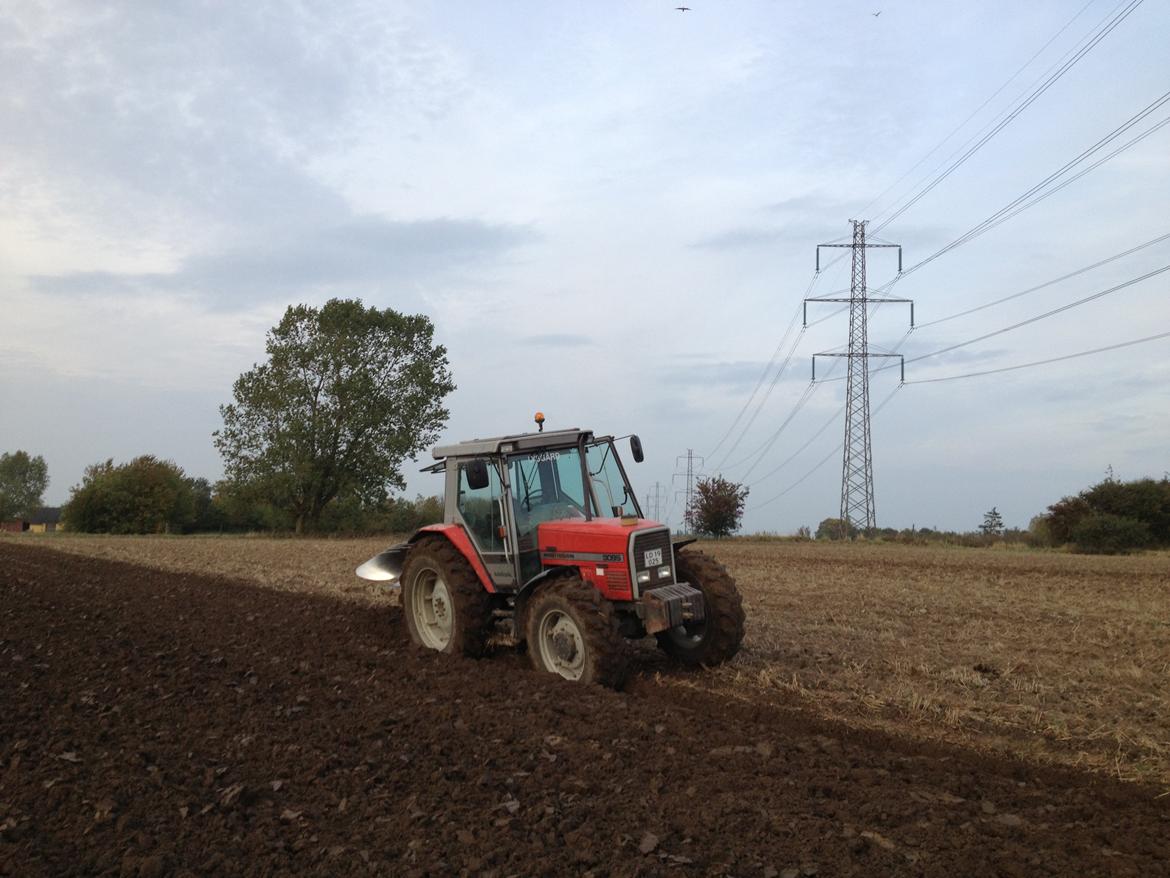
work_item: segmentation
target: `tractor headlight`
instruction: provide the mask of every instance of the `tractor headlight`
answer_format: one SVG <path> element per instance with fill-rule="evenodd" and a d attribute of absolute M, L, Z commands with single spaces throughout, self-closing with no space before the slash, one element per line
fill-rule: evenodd
<path fill-rule="evenodd" d="M 637 582 L 640 584 L 646 584 L 650 582 L 650 571 L 642 571 L 637 574 Z"/>
<path fill-rule="evenodd" d="M 671 567 L 668 565 L 664 565 L 658 569 L 658 578 L 669 578 L 671 574 Z"/>

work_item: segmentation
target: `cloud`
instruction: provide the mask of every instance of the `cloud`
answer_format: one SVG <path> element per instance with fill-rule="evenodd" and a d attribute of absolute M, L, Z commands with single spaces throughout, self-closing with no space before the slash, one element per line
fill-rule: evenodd
<path fill-rule="evenodd" d="M 782 240 L 796 238 L 794 234 L 784 229 L 761 227 L 757 228 L 743 227 L 726 231 L 695 242 L 689 246 L 693 249 L 728 250 L 773 245 Z"/>
<path fill-rule="evenodd" d="M 660 380 L 667 384 L 688 387 L 718 385 L 732 389 L 749 389 L 755 387 L 765 368 L 769 368 L 769 376 L 774 374 L 775 364 L 770 365 L 762 361 L 732 361 L 730 362 L 709 362 L 680 367 L 676 366 L 662 373 Z M 786 377 L 791 376 L 792 371 L 791 364 L 786 373 Z"/>
<path fill-rule="evenodd" d="M 770 212 L 795 214 L 802 217 L 810 215 L 827 216 L 838 218 L 848 215 L 850 211 L 856 209 L 856 204 L 820 194 L 805 193 L 776 201 L 763 206 L 763 210 Z"/>
<path fill-rule="evenodd" d="M 448 218 L 402 222 L 373 217 L 356 217 L 348 221 L 218 251 L 197 254 L 183 261 L 178 269 L 169 273 L 141 273 L 83 272 L 29 277 L 28 282 L 36 292 L 77 295 L 154 291 L 168 291 L 193 295 L 208 306 L 232 309 L 324 288 L 343 294 L 347 287 L 380 289 L 493 259 L 537 237 L 529 227 Z"/>
<path fill-rule="evenodd" d="M 548 347 L 577 347 L 592 346 L 596 343 L 592 338 L 583 335 L 560 333 L 549 333 L 520 337 L 516 342 L 521 345 Z"/>

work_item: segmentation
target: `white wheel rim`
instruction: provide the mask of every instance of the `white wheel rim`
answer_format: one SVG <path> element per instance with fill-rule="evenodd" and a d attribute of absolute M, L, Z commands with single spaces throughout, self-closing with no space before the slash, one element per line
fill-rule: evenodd
<path fill-rule="evenodd" d="M 585 642 L 579 628 L 570 616 L 558 610 L 550 610 L 542 617 L 538 630 L 538 647 L 544 667 L 568 680 L 579 680 L 584 673 L 585 665 Z"/>
<path fill-rule="evenodd" d="M 453 625 L 453 608 L 449 590 L 440 573 L 432 568 L 423 568 L 417 573 L 415 578 L 410 609 L 419 636 L 425 646 L 437 650 L 444 650 L 451 640 Z"/>

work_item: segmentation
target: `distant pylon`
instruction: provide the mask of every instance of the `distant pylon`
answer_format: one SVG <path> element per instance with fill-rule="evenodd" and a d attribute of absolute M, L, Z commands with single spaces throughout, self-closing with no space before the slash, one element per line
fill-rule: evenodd
<path fill-rule="evenodd" d="M 653 490 L 647 492 L 646 512 L 652 520 L 661 522 L 664 507 L 664 503 L 666 496 L 666 492 L 662 484 L 656 481 Z"/>
<path fill-rule="evenodd" d="M 684 472 L 675 472 L 674 478 L 685 478 L 685 489 L 676 490 L 676 497 L 680 494 L 685 495 L 684 523 L 685 533 L 690 534 L 694 533 L 693 510 L 693 499 L 695 472 L 695 462 L 697 461 L 701 464 L 705 462 L 703 457 L 695 455 L 692 449 L 688 449 L 686 455 L 679 455 L 676 459 L 676 469 L 685 458 L 687 467 Z"/>
<path fill-rule="evenodd" d="M 852 251 L 852 272 L 849 298 L 820 297 L 810 298 L 804 301 L 848 302 L 850 323 L 847 353 L 831 352 L 813 354 L 813 381 L 815 377 L 816 356 L 847 357 L 846 416 L 840 506 L 840 521 L 845 536 L 854 528 L 871 530 L 877 527 L 874 496 L 868 361 L 873 356 L 902 358 L 899 354 L 870 352 L 868 345 L 868 307 L 871 302 L 909 302 L 912 328 L 914 318 L 912 301 L 908 299 L 867 296 L 866 273 L 866 247 L 896 248 L 898 252 L 898 271 L 902 271 L 902 253 L 900 245 L 885 242 L 869 244 L 866 240 L 866 221 L 851 220 L 853 229 L 851 242 L 817 245 L 817 273 L 820 269 L 819 248 L 824 247 L 849 247 Z"/>

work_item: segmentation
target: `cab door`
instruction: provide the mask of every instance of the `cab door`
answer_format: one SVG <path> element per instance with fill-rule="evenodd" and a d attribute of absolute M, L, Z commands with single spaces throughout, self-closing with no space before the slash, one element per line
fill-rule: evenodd
<path fill-rule="evenodd" d="M 488 486 L 478 489 L 471 488 L 468 482 L 466 461 L 458 464 L 457 478 L 456 517 L 468 532 L 496 588 L 505 591 L 514 590 L 516 586 L 516 570 L 509 505 L 506 500 L 507 495 L 496 461 L 488 459 L 486 463 L 489 477 Z"/>

